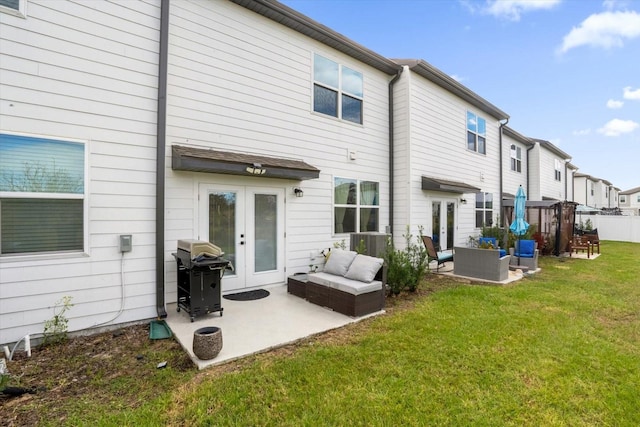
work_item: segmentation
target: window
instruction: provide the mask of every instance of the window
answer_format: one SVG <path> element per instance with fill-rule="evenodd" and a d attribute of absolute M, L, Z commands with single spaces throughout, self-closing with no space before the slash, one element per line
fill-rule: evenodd
<path fill-rule="evenodd" d="M 5 134 L 0 134 L 0 251 L 1 255 L 84 250 L 85 152 L 84 143 Z"/>
<path fill-rule="evenodd" d="M 512 171 L 521 172 L 522 164 L 522 152 L 521 147 L 516 147 L 516 145 L 512 144 L 510 148 L 511 156 L 511 169 Z"/>
<path fill-rule="evenodd" d="M 314 58 L 314 94 L 313 107 L 315 112 L 321 113 L 359 124 L 363 124 L 363 77 L 361 73 L 316 54 Z"/>
<path fill-rule="evenodd" d="M 638 195 L 637 198 L 637 202 L 640 202 L 640 195 Z"/>
<path fill-rule="evenodd" d="M 481 193 L 476 193 L 476 228 L 480 228 L 486 226 L 492 226 L 493 222 L 492 216 L 493 210 L 492 194 L 480 192 Z"/>
<path fill-rule="evenodd" d="M 482 154 L 486 154 L 486 122 L 483 118 L 477 117 L 474 113 L 467 111 L 467 148 L 472 151 L 476 151 Z"/>
<path fill-rule="evenodd" d="M 334 180 L 334 233 L 336 234 L 356 232 L 379 231 L 379 183 L 370 181 L 360 181 L 353 179 L 340 178 L 336 177 Z"/>
<path fill-rule="evenodd" d="M 22 17 L 26 16 L 26 0 L 0 0 L 0 12 L 4 12 L 18 16 Z"/>
<path fill-rule="evenodd" d="M 626 196 L 624 195 L 620 195 L 620 203 L 626 203 Z"/>
<path fill-rule="evenodd" d="M 590 184 L 590 195 L 593 196 L 594 196 L 594 185 L 592 181 Z"/>
<path fill-rule="evenodd" d="M 557 181 L 561 181 L 562 179 L 562 162 L 557 159 L 554 159 L 555 165 L 555 180 Z"/>

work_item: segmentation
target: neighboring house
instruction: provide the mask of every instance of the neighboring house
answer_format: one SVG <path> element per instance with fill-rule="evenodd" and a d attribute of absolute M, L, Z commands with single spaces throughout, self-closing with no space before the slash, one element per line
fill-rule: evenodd
<path fill-rule="evenodd" d="M 610 209 L 618 207 L 619 203 L 618 198 L 619 190 L 609 181 L 586 174 L 577 172 L 574 176 L 575 201 L 580 204 L 597 209 L 605 208 Z"/>
<path fill-rule="evenodd" d="M 579 168 L 571 163 L 572 162 L 567 162 L 566 166 L 567 180 L 567 189 L 566 200 L 575 202 L 575 194 L 574 177 L 578 172 Z"/>
<path fill-rule="evenodd" d="M 503 183 L 503 193 L 502 197 L 508 199 L 514 199 L 517 188 L 521 185 L 526 192 L 529 172 L 528 157 L 528 151 L 534 147 L 533 141 L 507 126 L 503 126 L 503 132 L 502 155 Z"/>
<path fill-rule="evenodd" d="M 569 185 L 567 178 L 571 156 L 548 141 L 537 139 L 531 139 L 535 146 L 529 152 L 528 160 L 529 170 L 529 184 L 527 194 L 529 200 L 553 200 L 562 201 L 569 200 Z"/>
<path fill-rule="evenodd" d="M 636 187 L 629 190 L 619 192 L 619 207 L 623 214 L 628 215 L 640 215 L 640 187 Z"/>
<path fill-rule="evenodd" d="M 14 2 L 2 2 L 0 13 L 0 343 L 14 342 L 24 335 L 42 333 L 44 321 L 54 318 L 54 304 L 65 296 L 71 296 L 73 306 L 69 312 L 69 330 L 85 329 L 113 322 L 120 323 L 156 317 L 156 270 L 154 264 L 156 205 L 156 142 L 160 24 L 160 2 L 64 2 L 19 0 Z M 133 235 L 133 251 L 125 253 L 120 252 L 120 235 Z"/>
<path fill-rule="evenodd" d="M 483 225 L 495 225 L 500 212 L 500 163 L 501 121 L 508 119 L 508 115 L 453 79 L 422 60 L 395 60 L 406 68 L 394 88 L 394 192 L 394 240 L 400 244 L 404 230 L 408 224 L 414 236 L 420 226 L 424 227 L 424 234 L 431 236 L 444 249 L 466 244 L 470 235 L 477 235 Z"/>

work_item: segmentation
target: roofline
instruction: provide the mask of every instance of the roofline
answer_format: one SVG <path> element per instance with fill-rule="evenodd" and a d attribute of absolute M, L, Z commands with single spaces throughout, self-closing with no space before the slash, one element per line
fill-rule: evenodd
<path fill-rule="evenodd" d="M 508 136 L 517 140 L 522 143 L 523 143 L 528 146 L 533 146 L 534 144 L 531 140 L 531 139 L 523 135 L 511 128 L 507 126 L 504 126 L 503 129 L 504 133 Z"/>
<path fill-rule="evenodd" d="M 310 18 L 275 0 L 228 0 L 234 3 L 322 43 L 389 75 L 397 75 L 403 68 L 389 59 L 384 57 Z"/>
<path fill-rule="evenodd" d="M 423 60 L 411 59 L 393 59 L 397 64 L 408 66 L 410 70 L 427 79 L 471 104 L 488 114 L 499 120 L 504 120 L 509 119 L 509 115 L 451 77 L 435 67 Z"/>
<path fill-rule="evenodd" d="M 640 187 L 636 187 L 625 191 L 623 191 L 618 194 L 623 195 L 629 195 L 640 192 Z"/>
<path fill-rule="evenodd" d="M 563 157 L 563 159 L 568 161 L 572 159 L 572 157 L 567 153 L 563 151 L 550 142 L 545 140 L 535 138 L 531 138 L 532 141 L 537 142 L 542 146 L 562 157 Z"/>

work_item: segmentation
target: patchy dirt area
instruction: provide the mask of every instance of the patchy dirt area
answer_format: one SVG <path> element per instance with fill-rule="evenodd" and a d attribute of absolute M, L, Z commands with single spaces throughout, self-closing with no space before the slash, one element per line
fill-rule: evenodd
<path fill-rule="evenodd" d="M 73 337 L 60 344 L 44 347 L 37 347 L 32 350 L 32 357 L 27 358 L 24 352 L 16 351 L 12 361 L 7 362 L 10 380 L 7 386 L 15 388 L 15 395 L 0 394 L 0 426 L 35 426 L 46 420 L 46 424 L 65 424 L 70 408 L 81 406 L 90 410 L 98 410 L 105 405 L 122 409 L 136 408 L 155 395 L 158 388 L 177 386 L 189 381 L 203 381 L 224 373 L 242 368 L 249 361 L 240 360 L 199 372 L 186 353 L 175 339 L 150 340 L 148 323 L 89 336 Z M 387 298 L 386 309 L 388 314 L 410 308 L 423 297 L 451 284 L 440 276 L 428 275 L 428 280 L 414 293 L 403 293 L 397 296 Z M 349 327 L 330 331 L 309 340 L 331 343 L 347 344 L 361 328 L 366 328 L 366 321 Z M 308 344 L 303 341 L 259 355 L 258 358 L 285 357 L 295 352 L 298 346 Z M 166 361 L 166 368 L 157 367 Z"/>
<path fill-rule="evenodd" d="M 34 348 L 29 359 L 23 351 L 16 351 L 12 361 L 6 363 L 11 377 L 7 385 L 13 393 L 8 396 L 6 388 L 0 396 L 0 426 L 16 426 L 37 425 L 43 413 L 47 413 L 51 422 L 51 413 L 63 423 L 65 416 L 64 409 L 65 403 L 77 399 L 83 399 L 89 402 L 103 394 L 109 394 L 103 385 L 108 382 L 121 381 L 126 377 L 126 382 L 133 384 L 145 384 L 153 371 L 157 370 L 159 363 L 165 362 L 175 370 L 182 371 L 195 370 L 193 363 L 175 340 L 171 339 L 159 340 L 149 340 L 149 324 L 143 324 L 89 336 L 75 337 L 56 345 Z M 132 407 L 136 404 L 137 398 L 131 402 Z"/>

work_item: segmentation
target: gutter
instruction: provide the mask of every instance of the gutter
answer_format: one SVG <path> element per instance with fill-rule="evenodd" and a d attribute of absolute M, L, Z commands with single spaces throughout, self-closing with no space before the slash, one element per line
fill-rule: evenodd
<path fill-rule="evenodd" d="M 161 0 L 160 34 L 159 55 L 158 88 L 157 119 L 156 180 L 156 228 L 155 232 L 156 260 L 156 310 L 159 318 L 166 318 L 167 314 L 165 306 L 164 250 L 165 222 L 165 167 L 166 133 L 167 87 L 168 61 L 169 10 L 170 6 L 170 0 Z"/>
<path fill-rule="evenodd" d="M 393 236 L 394 214 L 394 138 L 394 124 L 393 87 L 402 74 L 404 67 L 401 67 L 393 79 L 389 82 L 388 91 L 389 113 L 388 119 L 389 123 L 389 199 L 389 228 L 388 233 Z"/>

